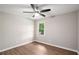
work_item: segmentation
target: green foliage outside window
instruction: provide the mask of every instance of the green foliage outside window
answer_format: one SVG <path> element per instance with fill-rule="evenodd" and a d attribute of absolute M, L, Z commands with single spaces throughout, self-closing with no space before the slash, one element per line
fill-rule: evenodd
<path fill-rule="evenodd" d="M 39 24 L 39 30 L 40 34 L 44 34 L 44 21 L 41 21 Z"/>

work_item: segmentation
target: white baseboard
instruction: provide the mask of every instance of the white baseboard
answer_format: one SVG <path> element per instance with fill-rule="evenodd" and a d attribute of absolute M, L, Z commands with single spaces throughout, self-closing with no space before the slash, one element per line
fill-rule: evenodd
<path fill-rule="evenodd" d="M 21 44 L 19 44 L 11 47 L 5 48 L 7 49 L 0 50 L 0 52 L 6 51 L 12 49 L 23 45 L 28 44 L 34 41 L 27 41 L 29 42 L 25 42 Z"/>
<path fill-rule="evenodd" d="M 76 50 L 64 47 L 52 44 L 46 42 L 35 40 L 34 41 L 41 43 L 47 44 L 48 45 L 53 46 L 64 49 L 71 51 L 77 52 L 79 55 L 79 52 Z"/>

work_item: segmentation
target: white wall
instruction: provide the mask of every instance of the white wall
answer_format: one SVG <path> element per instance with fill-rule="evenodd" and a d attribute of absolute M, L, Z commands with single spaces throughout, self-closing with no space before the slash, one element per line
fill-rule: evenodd
<path fill-rule="evenodd" d="M 26 43 L 24 42 L 32 41 L 33 37 L 33 25 L 34 25 L 32 20 L 29 20 L 20 16 L 15 15 L 6 13 L 0 12 L 0 50 L 2 50 L 10 47 L 15 46 L 19 44 Z"/>
<path fill-rule="evenodd" d="M 0 50 L 2 47 L 2 39 L 1 41 L 2 37 L 2 33 L 1 35 L 2 31 L 2 24 L 1 19 L 3 18 L 1 14 L 0 15 Z"/>
<path fill-rule="evenodd" d="M 71 12 L 73 13 L 70 13 L 54 17 L 55 18 L 47 18 L 43 19 L 45 20 L 45 35 L 40 35 L 38 31 L 39 24 L 38 26 L 39 21 L 35 21 L 35 23 L 36 23 L 34 28 L 36 28 L 35 31 L 36 31 L 35 36 L 34 38 L 39 41 L 41 41 L 49 43 L 60 46 L 76 50 L 77 48 L 77 42 L 78 44 L 78 50 L 79 48 L 79 25 L 79 13 L 78 11 L 78 29 L 75 29 L 77 28 L 76 27 L 77 23 L 76 25 L 77 21 L 76 22 L 77 18 L 77 13 L 75 12 Z M 29 20 L 20 16 L 15 15 L 6 13 L 0 12 L 0 50 L 2 50 L 16 45 L 30 41 L 32 41 L 34 33 L 33 34 L 34 29 L 33 31 L 33 25 L 34 25 L 32 20 Z M 77 38 L 77 33 L 76 33 L 77 31 L 75 31 L 78 30 L 78 35 L 78 41 Z"/>
<path fill-rule="evenodd" d="M 37 30 L 36 35 L 37 33 L 36 38 L 39 42 L 40 41 L 49 43 L 53 45 L 53 44 L 59 46 L 71 49 L 76 50 L 77 50 L 77 39 L 76 35 L 77 37 L 76 29 L 77 31 L 76 27 L 77 13 L 75 12 L 71 12 L 73 13 L 70 13 L 62 15 L 57 16 L 53 18 L 52 17 L 46 18 L 45 19 L 45 35 L 41 35 L 39 34 L 38 25 L 39 21 L 36 22 L 37 26 Z"/>
<path fill-rule="evenodd" d="M 79 10 L 78 13 L 78 22 L 77 20 L 78 28 L 77 27 L 78 34 L 77 32 L 78 36 L 77 34 L 78 42 L 78 52 L 79 50 Z"/>

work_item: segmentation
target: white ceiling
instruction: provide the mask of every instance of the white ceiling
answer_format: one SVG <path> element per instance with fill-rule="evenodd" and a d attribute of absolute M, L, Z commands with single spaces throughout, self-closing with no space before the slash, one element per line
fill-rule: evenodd
<path fill-rule="evenodd" d="M 46 12 L 44 13 L 46 16 L 59 15 L 66 13 L 67 13 L 79 10 L 79 5 L 77 4 L 38 4 L 38 6 L 40 10 L 45 9 L 49 9 L 50 7 L 51 11 L 50 12 Z M 33 11 L 33 10 L 29 4 L 0 4 L 0 11 L 3 12 L 14 14 L 19 15 L 25 17 L 32 18 L 32 15 L 34 14 L 30 13 L 23 13 L 23 11 Z"/>

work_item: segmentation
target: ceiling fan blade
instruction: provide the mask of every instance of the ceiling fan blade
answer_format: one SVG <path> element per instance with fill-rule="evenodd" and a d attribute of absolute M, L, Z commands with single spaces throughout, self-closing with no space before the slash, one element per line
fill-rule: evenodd
<path fill-rule="evenodd" d="M 45 15 L 40 13 L 39 14 L 44 17 L 45 17 Z"/>
<path fill-rule="evenodd" d="M 22 12 L 25 13 L 34 13 L 36 12 L 25 11 Z"/>
<path fill-rule="evenodd" d="M 31 6 L 35 12 L 35 8 L 34 4 L 31 4 Z"/>
<path fill-rule="evenodd" d="M 41 12 L 47 12 L 52 10 L 50 9 L 45 9 L 43 10 L 39 11 Z"/>
<path fill-rule="evenodd" d="M 34 17 L 35 17 L 35 15 L 31 16 Z"/>

